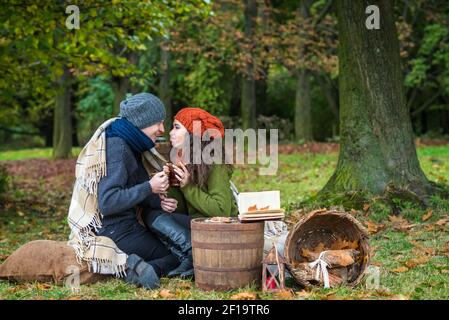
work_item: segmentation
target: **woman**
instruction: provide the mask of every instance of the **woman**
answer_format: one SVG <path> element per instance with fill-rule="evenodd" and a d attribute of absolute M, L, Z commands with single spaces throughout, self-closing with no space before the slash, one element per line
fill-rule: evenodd
<path fill-rule="evenodd" d="M 189 214 L 192 218 L 196 217 L 229 216 L 237 215 L 238 209 L 230 187 L 230 181 L 233 171 L 232 166 L 225 163 L 226 155 L 224 145 L 224 126 L 220 120 L 206 111 L 199 108 L 184 108 L 179 111 L 174 118 L 173 128 L 170 132 L 170 142 L 175 151 L 171 153 L 175 158 L 170 160 L 175 164 L 175 172 L 180 184 L 180 188 L 170 188 L 169 195 L 177 200 L 179 204 L 185 203 Z M 199 157 L 194 147 L 194 140 L 206 135 L 210 135 L 210 140 L 201 142 L 201 152 L 216 139 L 221 139 L 221 164 L 207 164 L 203 161 L 196 164 L 193 160 Z M 188 164 L 183 163 L 188 153 Z M 198 132 L 194 132 L 194 128 L 199 128 Z"/>

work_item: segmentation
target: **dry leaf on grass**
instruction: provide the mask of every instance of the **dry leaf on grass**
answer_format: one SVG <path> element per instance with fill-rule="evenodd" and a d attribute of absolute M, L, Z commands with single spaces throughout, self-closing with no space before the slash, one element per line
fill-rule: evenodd
<path fill-rule="evenodd" d="M 364 212 L 368 211 L 371 206 L 371 204 L 367 203 L 363 205 L 363 211 L 366 211 Z"/>
<path fill-rule="evenodd" d="M 402 266 L 391 270 L 393 272 L 397 273 L 401 273 L 405 272 L 409 270 L 407 267 Z"/>
<path fill-rule="evenodd" d="M 191 289 L 192 285 L 192 282 L 183 281 L 183 282 L 178 283 L 178 286 L 183 289 Z"/>
<path fill-rule="evenodd" d="M 274 296 L 276 299 L 289 300 L 294 298 L 294 295 L 292 291 L 288 290 L 281 290 L 283 291 L 276 292 Z"/>
<path fill-rule="evenodd" d="M 257 295 L 254 293 L 244 292 L 240 292 L 242 293 L 235 294 L 230 297 L 230 299 L 235 300 L 255 300 L 257 299 Z"/>
<path fill-rule="evenodd" d="M 174 298 L 175 296 L 174 294 L 169 291 L 171 290 L 164 289 L 159 292 L 159 296 L 162 298 L 171 299 L 169 298 Z"/>
<path fill-rule="evenodd" d="M 426 214 L 425 213 L 422 217 L 422 221 L 426 221 L 432 217 L 433 211 L 430 209 L 429 209 Z"/>
<path fill-rule="evenodd" d="M 52 286 L 52 285 L 45 283 L 38 283 L 37 285 L 37 289 L 42 290 L 47 290 L 51 288 Z"/>
<path fill-rule="evenodd" d="M 309 294 L 311 293 L 304 290 L 300 290 L 302 291 L 295 292 L 296 296 L 303 298 L 307 298 L 310 297 L 311 294 Z"/>
<path fill-rule="evenodd" d="M 449 220 L 449 219 L 447 219 L 443 218 L 443 219 L 438 220 L 435 224 L 439 226 L 444 226 Z"/>
<path fill-rule="evenodd" d="M 382 229 L 383 229 L 384 225 L 381 224 L 377 224 L 371 221 L 366 221 L 365 224 L 369 233 L 372 234 L 374 234 L 378 232 Z"/>
<path fill-rule="evenodd" d="M 420 256 L 422 257 L 413 258 L 405 262 L 405 264 L 408 268 L 412 268 L 417 266 L 418 265 L 424 264 L 428 262 L 429 260 L 430 259 L 426 256 Z"/>
<path fill-rule="evenodd" d="M 403 217 L 397 216 L 391 215 L 393 216 L 389 216 L 389 220 L 393 223 L 393 229 L 400 231 L 407 232 L 413 227 L 417 225 L 415 224 L 411 224 L 405 219 Z"/>

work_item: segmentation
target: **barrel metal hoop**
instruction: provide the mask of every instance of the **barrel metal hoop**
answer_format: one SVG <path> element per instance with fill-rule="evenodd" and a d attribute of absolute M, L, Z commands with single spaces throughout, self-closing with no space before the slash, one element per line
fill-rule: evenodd
<path fill-rule="evenodd" d="M 206 243 L 194 241 L 192 241 L 192 245 L 193 249 L 201 249 L 222 250 L 228 250 L 249 249 L 256 249 L 263 248 L 264 242 L 262 237 L 262 241 L 250 243 Z"/>
<path fill-rule="evenodd" d="M 194 269 L 197 271 L 217 272 L 246 272 L 259 271 L 262 267 L 261 265 L 249 268 L 223 268 L 213 267 L 209 267 L 194 265 Z"/>

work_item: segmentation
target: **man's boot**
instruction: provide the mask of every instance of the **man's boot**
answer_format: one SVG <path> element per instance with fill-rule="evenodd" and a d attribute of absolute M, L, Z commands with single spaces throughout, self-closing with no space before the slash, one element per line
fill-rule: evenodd
<path fill-rule="evenodd" d="M 148 228 L 158 235 L 172 253 L 177 257 L 181 264 L 176 268 L 168 273 L 167 277 L 173 277 L 177 276 L 186 277 L 193 275 L 193 264 L 191 240 L 190 230 L 185 228 L 174 220 L 169 214 L 162 214 L 155 218 Z"/>
<path fill-rule="evenodd" d="M 146 262 L 141 258 L 135 254 L 130 254 L 127 259 L 127 267 L 125 281 L 128 283 L 134 284 L 149 289 L 153 289 L 159 287 L 160 283 L 159 278 L 154 269 L 151 265 Z"/>

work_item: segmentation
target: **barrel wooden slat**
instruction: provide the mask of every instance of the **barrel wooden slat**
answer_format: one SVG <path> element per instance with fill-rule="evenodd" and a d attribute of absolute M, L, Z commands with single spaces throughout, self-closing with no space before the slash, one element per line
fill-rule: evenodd
<path fill-rule="evenodd" d="M 204 218 L 198 219 L 193 219 L 191 224 L 192 230 L 192 240 L 193 256 L 195 271 L 195 282 L 198 287 L 204 290 L 228 290 L 243 287 L 249 284 L 254 283 L 260 285 L 262 267 L 261 263 L 263 256 L 264 232 L 264 222 L 241 224 L 243 223 L 206 223 Z"/>

